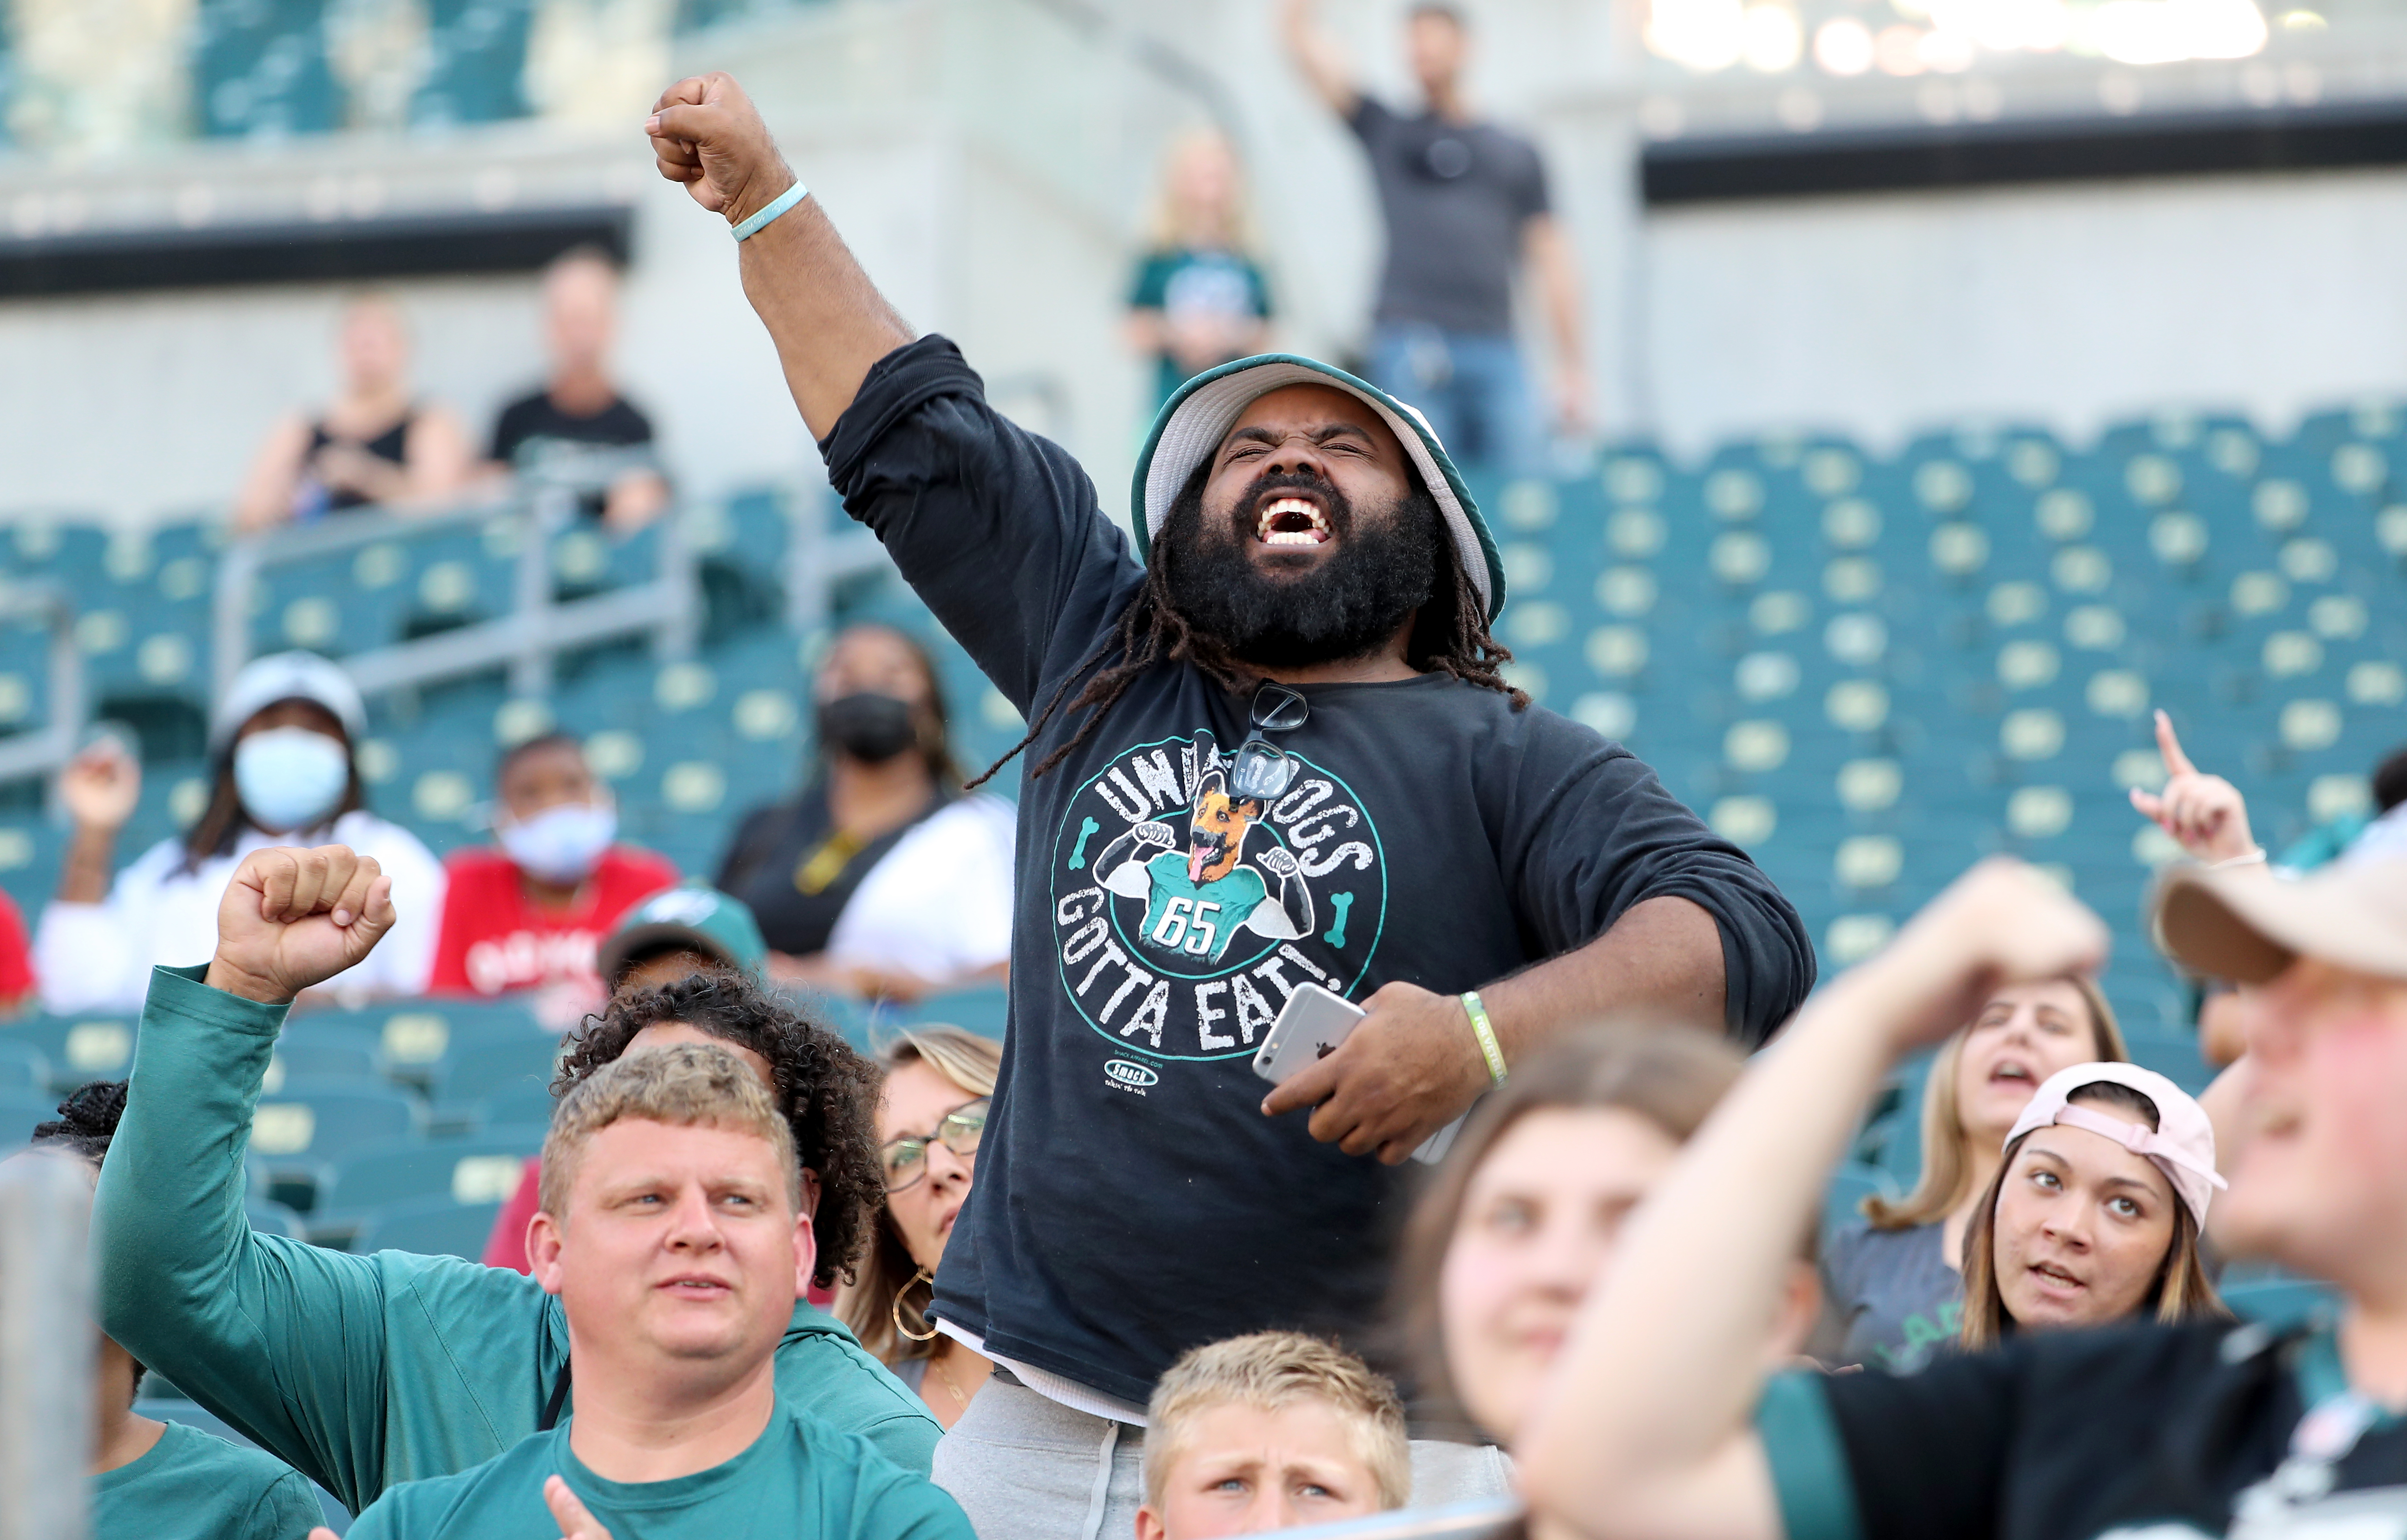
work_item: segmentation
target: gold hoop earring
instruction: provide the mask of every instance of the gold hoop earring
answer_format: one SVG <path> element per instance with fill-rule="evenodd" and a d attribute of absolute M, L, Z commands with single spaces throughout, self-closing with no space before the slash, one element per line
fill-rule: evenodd
<path fill-rule="evenodd" d="M 939 1334 L 937 1328 L 930 1326 L 923 1332 L 914 1332 L 905 1324 L 900 1308 L 904 1295 L 923 1281 L 933 1282 L 933 1271 L 923 1266 L 895 1292 L 890 1306 L 890 1313 L 895 1329 L 902 1337 L 914 1342 L 929 1342 Z"/>

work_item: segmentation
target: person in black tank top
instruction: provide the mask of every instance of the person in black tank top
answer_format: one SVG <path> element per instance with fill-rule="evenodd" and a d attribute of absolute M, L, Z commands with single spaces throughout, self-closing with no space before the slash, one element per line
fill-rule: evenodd
<path fill-rule="evenodd" d="M 464 485 L 472 463 L 468 441 L 456 415 L 441 405 L 416 399 L 408 381 L 408 338 L 401 315 L 389 301 L 373 297 L 355 302 L 345 311 L 338 341 L 345 384 L 334 402 L 315 419 L 292 413 L 278 423 L 256 457 L 234 507 L 236 530 L 249 533 L 366 506 L 441 501 Z"/>
<path fill-rule="evenodd" d="M 926 982 L 838 964 L 825 954 L 836 924 L 862 882 L 906 834 L 958 797 L 960 777 L 947 750 L 945 710 L 933 665 L 919 643 L 885 624 L 858 624 L 838 635 L 816 677 L 818 770 L 795 798 L 748 812 L 720 863 L 714 885 L 751 906 L 769 948 L 768 971 L 774 979 L 866 995 L 909 999 L 926 991 Z"/>

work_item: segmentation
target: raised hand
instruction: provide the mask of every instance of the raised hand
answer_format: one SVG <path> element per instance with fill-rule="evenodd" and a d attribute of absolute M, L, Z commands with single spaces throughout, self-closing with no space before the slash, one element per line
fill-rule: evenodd
<path fill-rule="evenodd" d="M 662 177 L 684 184 L 698 205 L 736 223 L 774 200 L 796 182 L 757 109 L 734 79 L 721 71 L 680 80 L 662 95 L 645 124 Z"/>
<path fill-rule="evenodd" d="M 544 1495 L 555 1520 L 561 1527 L 563 1540 L 612 1540 L 610 1533 L 590 1512 L 560 1476 L 554 1475 L 547 1478 L 544 1488 Z"/>
<path fill-rule="evenodd" d="M 362 962 L 395 921 L 389 879 L 376 862 L 335 844 L 313 848 L 274 848 L 257 850 L 241 863 L 220 903 L 218 948 L 205 980 L 210 987 L 257 1001 L 279 1004 Z"/>
<path fill-rule="evenodd" d="M 2243 797 L 2226 778 L 2199 772 L 2181 748 L 2167 713 L 2159 709 L 2155 718 L 2158 744 L 2170 777 L 2160 792 L 2153 794 L 2134 787 L 2129 795 L 2135 810 L 2155 821 L 2198 860 L 2215 862 L 2253 855 L 2258 848 L 2250 829 Z"/>
<path fill-rule="evenodd" d="M 137 763 L 120 741 L 103 736 L 75 757 L 62 774 L 59 788 L 63 803 L 78 828 L 114 834 L 129 820 L 137 805 L 141 788 L 141 773 Z"/>
<path fill-rule="evenodd" d="M 1884 952 L 1861 966 L 1870 982 L 1887 995 L 1881 1013 L 1890 1018 L 1893 1048 L 1899 1051 L 1938 1040 L 1967 1021 L 1997 990 L 2007 985 L 2091 973 L 2104 963 L 2110 934 L 2098 917 L 2039 870 L 2008 858 L 1991 858 L 1973 867 L 1924 907 Z"/>

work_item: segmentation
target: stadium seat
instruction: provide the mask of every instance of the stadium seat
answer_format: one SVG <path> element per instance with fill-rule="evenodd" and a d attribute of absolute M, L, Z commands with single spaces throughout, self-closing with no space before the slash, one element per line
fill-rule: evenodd
<path fill-rule="evenodd" d="M 449 1255 L 474 1262 L 480 1259 L 502 1204 L 498 1201 L 463 1205 L 446 1198 L 432 1198 L 394 1204 L 370 1214 L 353 1238 L 352 1249 L 365 1254 L 387 1249 L 424 1255 Z"/>
<path fill-rule="evenodd" d="M 1004 1038 L 1008 1001 L 1007 991 L 1000 986 L 959 990 L 932 995 L 909 1005 L 889 1003 L 880 1006 L 873 1018 L 873 1035 L 921 1023 L 950 1024 L 998 1040 Z"/>
<path fill-rule="evenodd" d="M 2226 1304 L 2243 1319 L 2278 1329 L 2298 1325 L 2319 1315 L 2329 1317 L 2338 1307 L 2338 1296 L 2329 1286 L 2296 1277 L 2269 1277 L 2230 1283 L 2219 1290 Z"/>
<path fill-rule="evenodd" d="M 540 1150 L 539 1129 L 463 1139 L 406 1142 L 360 1150 L 331 1164 L 307 1223 L 309 1238 L 320 1244 L 341 1244 L 357 1232 L 373 1213 L 405 1203 L 438 1198 L 462 1205 L 504 1201 L 516 1190 L 526 1159 Z"/>
<path fill-rule="evenodd" d="M 539 1034 L 530 1033 L 487 1039 L 456 1051 L 445 1059 L 434 1085 L 436 1119 L 447 1122 L 481 1120 L 480 1106 L 489 1098 L 504 1094 L 545 1091 L 557 1073 L 560 1051 L 559 1040 Z"/>
<path fill-rule="evenodd" d="M 54 1099 L 41 1093 L 0 1090 L 0 1148 L 13 1149 L 29 1143 L 35 1125 L 57 1117 Z"/>
<path fill-rule="evenodd" d="M 298 1032 L 288 1026 L 274 1048 L 264 1087 L 265 1094 L 275 1095 L 289 1076 L 312 1080 L 341 1079 L 375 1080 L 379 1072 L 377 1036 L 363 1028 L 335 1026 L 302 1027 Z"/>
<path fill-rule="evenodd" d="M 48 1062 L 50 1088 L 59 1094 L 91 1081 L 123 1077 L 131 1068 L 136 1027 L 133 1020 L 105 1015 L 62 1017 L 42 1015 L 0 1026 L 0 1042 L 11 1042 L 37 1051 Z"/>
<path fill-rule="evenodd" d="M 378 1068 L 396 1081 L 423 1088 L 434 1086 L 453 1056 L 483 1042 L 545 1038 L 525 1004 L 510 1000 L 490 1001 L 442 998 L 392 1003 L 351 1010 L 318 1011 L 297 1019 L 287 1033 L 316 1033 L 320 1028 L 363 1028 L 375 1041 Z"/>
<path fill-rule="evenodd" d="M 50 1083 L 50 1062 L 37 1045 L 0 1035 L 0 1093 L 22 1093 L 36 1096 L 46 1091 Z"/>
<path fill-rule="evenodd" d="M 397 1090 L 355 1080 L 309 1081 L 293 1076 L 272 1096 L 263 1095 L 255 1107 L 249 1140 L 249 1161 L 263 1181 L 265 1193 L 306 1213 L 314 1211 L 316 1198 L 329 1168 L 355 1151 L 417 1135 L 426 1118 L 420 1102 Z"/>

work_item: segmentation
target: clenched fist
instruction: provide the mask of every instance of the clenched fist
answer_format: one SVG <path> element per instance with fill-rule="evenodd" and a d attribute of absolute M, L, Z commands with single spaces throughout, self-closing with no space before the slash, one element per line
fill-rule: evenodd
<path fill-rule="evenodd" d="M 220 904 L 218 947 L 204 981 L 210 987 L 263 1003 L 282 1004 L 363 960 L 395 921 L 390 879 L 376 862 L 341 845 L 311 848 L 274 848 L 255 851 L 239 865 Z"/>
<path fill-rule="evenodd" d="M 796 181 L 756 107 L 732 76 L 716 72 L 679 81 L 663 93 L 645 125 L 663 178 L 683 183 L 698 204 L 736 224 L 783 193 Z"/>

